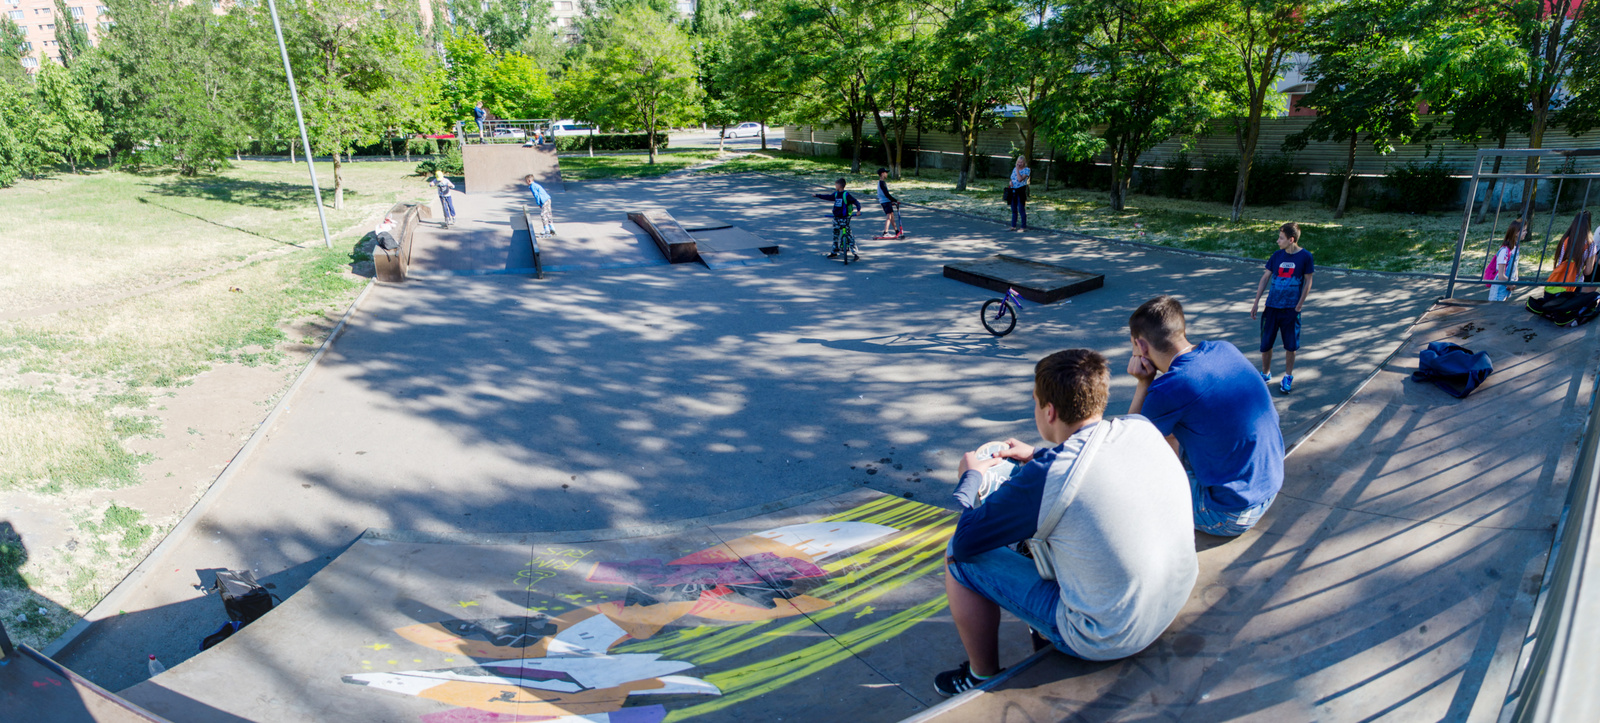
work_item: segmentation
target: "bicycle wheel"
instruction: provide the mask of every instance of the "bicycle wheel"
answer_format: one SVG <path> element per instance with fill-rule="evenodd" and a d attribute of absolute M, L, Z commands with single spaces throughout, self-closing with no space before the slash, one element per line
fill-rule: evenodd
<path fill-rule="evenodd" d="M 855 244 L 853 238 L 853 232 L 847 227 L 842 230 L 840 241 L 841 257 L 844 265 L 849 266 L 851 254 L 855 251 Z"/>
<path fill-rule="evenodd" d="M 997 337 L 1004 336 L 1014 330 L 1017 322 L 1016 310 L 1003 299 L 996 298 L 986 301 L 982 307 L 980 319 L 984 327 L 988 332 Z"/>

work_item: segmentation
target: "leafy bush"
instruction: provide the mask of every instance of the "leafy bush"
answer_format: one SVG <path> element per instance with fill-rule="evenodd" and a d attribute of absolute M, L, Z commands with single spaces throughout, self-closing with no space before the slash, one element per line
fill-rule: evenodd
<path fill-rule="evenodd" d="M 1259 155 L 1254 156 L 1246 198 L 1246 205 L 1278 205 L 1287 201 L 1299 184 L 1302 173 L 1295 169 L 1292 158 L 1285 154 Z M 1208 157 L 1196 185 L 1195 196 L 1201 200 L 1232 204 L 1236 192 L 1239 169 L 1239 156 L 1230 154 Z"/>
<path fill-rule="evenodd" d="M 587 151 L 591 146 L 596 151 L 648 150 L 649 144 L 648 133 L 605 133 L 592 135 L 556 136 L 554 139 L 557 151 Z M 658 149 L 665 149 L 668 144 L 667 134 L 657 132 L 656 143 Z"/>
<path fill-rule="evenodd" d="M 417 165 L 415 172 L 419 175 L 431 175 L 440 170 L 449 176 L 459 176 L 464 174 L 460 148 L 455 143 L 446 143 L 442 152 L 433 159 L 423 161 Z"/>
<path fill-rule="evenodd" d="M 1257 155 L 1253 161 L 1246 201 L 1250 205 L 1280 205 L 1289 200 L 1291 194 L 1300 186 L 1301 178 L 1304 174 L 1295 168 L 1292 157 L 1285 154 L 1276 154 L 1265 157 Z"/>
<path fill-rule="evenodd" d="M 1180 153 L 1168 161 L 1160 175 L 1160 179 L 1157 190 L 1160 195 L 1171 198 L 1186 198 L 1189 194 L 1188 188 L 1193 173 L 1190 161 L 1186 153 Z"/>
<path fill-rule="evenodd" d="M 886 163 L 886 152 L 881 138 L 874 134 L 864 134 L 861 159 L 874 163 Z M 839 157 L 849 159 L 853 157 L 854 145 L 854 140 L 850 135 L 839 136 L 836 142 L 839 150 Z"/>
<path fill-rule="evenodd" d="M 1382 211 L 1417 213 L 1428 213 L 1443 207 L 1456 200 L 1459 183 L 1450 177 L 1452 169 L 1440 158 L 1426 163 L 1410 161 L 1402 166 L 1392 168 L 1385 176 L 1383 182 L 1383 194 L 1379 204 Z"/>
<path fill-rule="evenodd" d="M 1200 200 L 1231 204 L 1237 187 L 1239 156 L 1228 154 L 1207 157 L 1201 170 L 1194 191 L 1194 196 Z"/>

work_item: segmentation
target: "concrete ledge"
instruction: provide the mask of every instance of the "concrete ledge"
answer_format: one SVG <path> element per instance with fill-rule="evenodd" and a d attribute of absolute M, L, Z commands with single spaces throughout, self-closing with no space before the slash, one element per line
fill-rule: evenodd
<path fill-rule="evenodd" d="M 1022 298 L 1041 304 L 1048 304 L 1104 286 L 1104 275 L 1081 271 L 1058 265 L 1039 262 L 1002 254 L 984 259 L 944 265 L 944 277 L 953 279 L 1002 293 L 1014 288 Z"/>

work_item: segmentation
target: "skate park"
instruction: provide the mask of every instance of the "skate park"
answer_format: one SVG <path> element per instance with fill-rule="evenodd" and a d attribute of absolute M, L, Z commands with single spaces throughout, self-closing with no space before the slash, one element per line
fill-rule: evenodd
<path fill-rule="evenodd" d="M 1002 629 L 1002 658 L 1018 672 L 981 695 L 941 701 L 928 681 L 963 655 L 942 603 L 941 540 L 955 519 L 949 496 L 959 455 L 990 439 L 1033 436 L 1029 394 L 1034 360 L 1075 345 L 1127 359 L 1126 314 L 1149 296 L 1172 292 L 1185 302 L 1192 338 L 1227 340 L 1251 351 L 1256 333 L 1246 307 L 1259 265 L 1053 234 L 1006 235 L 993 223 L 908 209 L 906 240 L 862 243 L 861 265 L 826 260 L 826 210 L 798 185 L 754 175 L 565 185 L 551 167 L 557 236 L 540 240 L 544 279 L 527 274 L 516 220 L 527 192 L 468 181 L 454 228 L 420 228 L 408 281 L 370 287 L 343 330 L 212 494 L 53 658 L 104 690 L 164 720 L 603 720 L 857 718 L 865 720 L 1354 719 L 1488 720 L 1499 716 L 1521 658 L 1589 415 L 1597 362 L 1592 327 L 1553 328 L 1514 305 L 1443 301 L 1438 280 L 1324 271 L 1300 389 L 1275 397 L 1289 450 L 1283 495 L 1257 529 L 1234 541 L 1200 536 L 1201 580 L 1179 620 L 1143 654 L 1111 664 L 1031 655 L 1020 623 Z M 1018 331 L 997 341 L 978 326 L 977 307 L 995 293 L 942 276 L 942 266 L 1000 253 L 1102 273 L 1105 286 L 1049 305 L 1024 307 Z M 740 264 L 671 263 L 628 211 L 721 221 L 783 249 Z M 1496 356 L 1494 381 L 1465 401 L 1406 380 L 1421 345 L 1444 338 Z M 251 569 L 284 603 L 230 640 L 197 656 L 194 642 L 224 619 L 204 570 Z M 684 565 L 717 567 L 714 594 L 671 575 Z M 147 682 L 138 651 L 150 649 L 172 668 Z M 84 686 L 84 719 L 119 720 Z M 1108 411 L 1126 411 L 1133 383 L 1118 374 Z M 1493 429 L 1519 429 L 1516 445 L 1494 439 Z"/>

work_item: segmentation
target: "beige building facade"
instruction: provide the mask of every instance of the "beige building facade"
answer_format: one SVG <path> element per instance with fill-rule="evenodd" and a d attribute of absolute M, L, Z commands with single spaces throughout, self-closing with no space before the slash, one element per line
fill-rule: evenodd
<path fill-rule="evenodd" d="M 0 13 L 13 22 L 22 30 L 25 47 L 22 63 L 32 73 L 44 59 L 59 62 L 61 49 L 56 37 L 57 26 L 68 22 L 79 25 L 86 30 L 91 43 L 98 41 L 99 33 L 109 25 L 108 7 L 93 0 L 69 0 L 65 3 L 70 19 L 60 18 L 54 0 L 0 0 Z"/>

